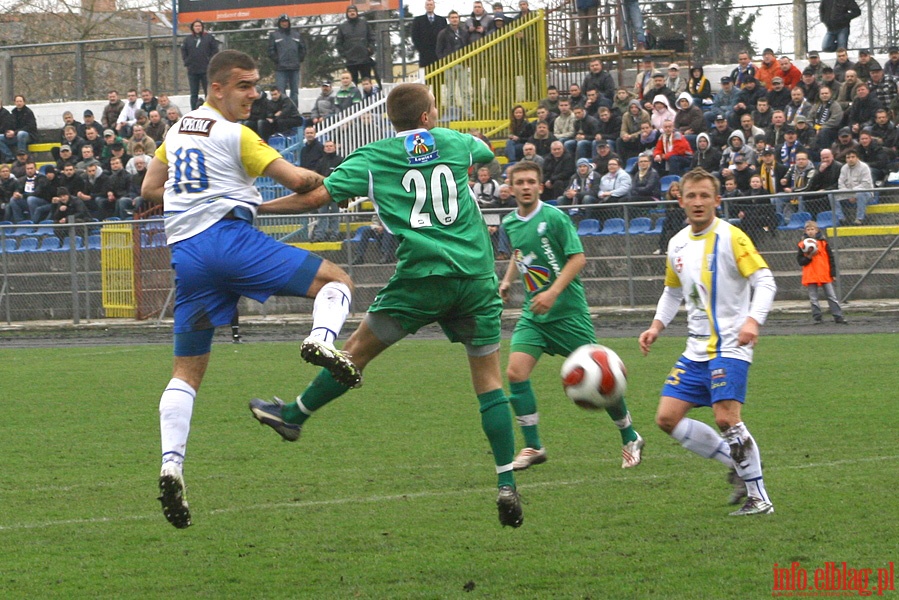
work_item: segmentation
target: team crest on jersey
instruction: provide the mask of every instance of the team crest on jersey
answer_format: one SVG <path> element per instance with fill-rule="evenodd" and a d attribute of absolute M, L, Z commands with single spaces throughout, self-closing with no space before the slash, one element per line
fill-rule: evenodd
<path fill-rule="evenodd" d="M 684 263 L 683 256 L 677 255 L 674 259 L 674 268 L 677 273 L 681 273 L 683 271 Z"/>
<path fill-rule="evenodd" d="M 542 222 L 538 224 L 537 231 L 538 235 L 542 236 L 546 232 L 547 226 L 546 222 Z"/>
<path fill-rule="evenodd" d="M 179 133 L 190 135 L 195 135 L 207 137 L 210 135 L 211 127 L 216 123 L 214 119 L 191 117 L 183 117 L 179 122 Z"/>
<path fill-rule="evenodd" d="M 417 131 L 406 136 L 404 143 L 404 147 L 408 155 L 408 160 L 411 165 L 417 165 L 426 163 L 438 159 L 438 154 L 435 139 L 429 131 Z"/>
<path fill-rule="evenodd" d="M 550 280 L 550 270 L 546 267 L 530 264 L 537 256 L 532 252 L 526 256 L 522 254 L 520 250 L 516 249 L 512 256 L 517 268 L 522 275 L 525 287 L 527 292 L 535 292 L 546 286 Z"/>

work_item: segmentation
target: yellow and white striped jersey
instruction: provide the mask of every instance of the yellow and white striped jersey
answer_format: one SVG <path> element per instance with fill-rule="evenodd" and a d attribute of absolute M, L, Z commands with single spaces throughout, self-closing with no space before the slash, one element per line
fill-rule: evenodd
<path fill-rule="evenodd" d="M 262 199 L 254 184 L 256 177 L 262 175 L 270 163 L 280 157 L 279 153 L 268 145 L 254 132 L 241 124 L 229 121 L 207 103 L 197 109 L 186 114 L 170 129 L 154 155 L 168 166 L 168 178 L 165 185 L 164 202 L 165 225 L 168 245 L 187 239 L 207 229 L 237 206 L 248 208 L 254 215 Z"/>
<path fill-rule="evenodd" d="M 686 303 L 688 323 L 688 340 L 684 357 L 696 361 L 705 361 L 717 357 L 734 358 L 752 362 L 752 347 L 738 345 L 738 335 L 750 312 L 751 288 L 749 279 L 752 274 L 768 266 L 744 231 L 717 217 L 704 232 L 695 235 L 689 225 L 669 240 L 665 284 L 669 288 L 680 288 Z"/>

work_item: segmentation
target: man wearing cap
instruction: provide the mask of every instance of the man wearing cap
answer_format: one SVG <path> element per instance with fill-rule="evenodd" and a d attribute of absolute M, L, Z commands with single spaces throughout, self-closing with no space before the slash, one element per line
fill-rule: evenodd
<path fill-rule="evenodd" d="M 344 61 L 347 69 L 350 73 L 354 84 L 358 84 L 362 76 L 368 76 L 378 81 L 379 87 L 381 83 L 374 66 L 374 59 L 376 39 L 374 31 L 365 18 L 359 15 L 357 7 L 351 4 L 345 9 L 346 20 L 337 27 L 336 47 Z"/>
<path fill-rule="evenodd" d="M 796 87 L 802 90 L 804 96 L 809 102 L 813 104 L 817 102 L 818 96 L 819 86 L 816 80 L 814 71 L 810 67 L 806 67 L 802 73 L 802 79 Z"/>
<path fill-rule="evenodd" d="M 277 28 L 270 33 L 268 39 L 268 55 L 275 65 L 275 85 L 287 95 L 293 103 L 297 103 L 300 67 L 305 58 L 306 48 L 299 31 L 292 29 L 290 20 L 287 14 L 282 14 L 277 20 Z"/>
<path fill-rule="evenodd" d="M 67 144 L 64 144 L 59 147 L 58 152 L 59 155 L 56 161 L 56 169 L 61 172 L 66 165 L 70 165 L 75 166 L 77 159 L 71 147 Z M 79 154 L 81 148 L 79 146 Z"/>
<path fill-rule="evenodd" d="M 781 146 L 775 149 L 778 154 L 778 159 L 780 163 L 788 167 L 792 166 L 795 162 L 796 154 L 801 151 L 803 152 L 807 150 L 798 140 L 797 130 L 795 124 L 786 124 L 784 127 L 784 141 Z"/>
<path fill-rule="evenodd" d="M 852 131 L 850 127 L 844 127 L 839 130 L 837 140 L 831 147 L 832 152 L 835 160 L 844 163 L 846 154 L 851 150 L 858 150 L 858 142 L 852 137 Z"/>
<path fill-rule="evenodd" d="M 437 53 L 437 39 L 441 31 L 448 26 L 447 18 L 435 14 L 436 0 L 425 0 L 425 14 L 417 16 L 413 19 L 411 36 L 413 44 L 419 54 L 419 67 L 424 68 L 440 59 Z"/>
<path fill-rule="evenodd" d="M 888 50 L 889 60 L 883 65 L 884 67 L 885 74 L 899 80 L 899 46 L 890 46 Z"/>
<path fill-rule="evenodd" d="M 839 94 L 841 83 L 836 80 L 834 69 L 832 67 L 825 65 L 822 69 L 822 78 L 819 87 L 821 88 L 828 87 L 831 91 L 831 97 L 836 100 Z"/>
<path fill-rule="evenodd" d="M 78 135 L 87 140 L 87 129 L 94 129 L 98 137 L 102 137 L 102 135 L 104 128 L 100 123 L 96 121 L 94 114 L 90 109 L 83 111 L 83 117 L 84 121 L 77 129 Z"/>
<path fill-rule="evenodd" d="M 647 90 L 652 87 L 652 77 L 655 70 L 653 60 L 651 56 L 645 56 L 642 61 L 642 66 L 641 70 L 638 70 L 634 87 L 634 92 L 638 99 L 644 99 L 644 90 Z"/>
<path fill-rule="evenodd" d="M 220 46 L 218 40 L 205 30 L 205 25 L 202 20 L 196 19 L 191 24 L 191 34 L 184 38 L 181 48 L 182 61 L 187 70 L 190 90 L 190 101 L 192 111 L 200 105 L 199 98 L 199 90 L 202 85 L 204 95 L 208 94 L 207 68 L 212 57 L 219 52 Z"/>
<path fill-rule="evenodd" d="M 870 80 L 871 70 L 876 66 L 880 66 L 878 61 L 871 56 L 871 52 L 866 49 L 861 49 L 859 52 L 859 58 L 854 68 L 860 81 L 866 81 Z"/>
<path fill-rule="evenodd" d="M 738 91 L 733 84 L 732 79 L 728 76 L 720 78 L 721 88 L 713 97 L 712 103 L 703 108 L 707 110 L 706 115 L 706 120 L 710 128 L 714 124 L 717 115 L 723 115 L 726 119 L 728 114 L 732 112 L 737 100 Z"/>
<path fill-rule="evenodd" d="M 811 69 L 814 74 L 816 82 L 821 83 L 823 76 L 823 69 L 826 65 L 821 61 L 819 53 L 812 49 L 808 54 L 808 64 L 805 69 L 806 70 Z"/>
<path fill-rule="evenodd" d="M 597 200 L 596 196 L 598 189 L 601 175 L 594 170 L 593 165 L 589 159 L 585 158 L 581 158 L 576 161 L 576 171 L 570 180 L 568 187 L 561 196 L 557 198 L 558 205 L 563 206 L 572 206 L 592 204 L 596 204 Z"/>
<path fill-rule="evenodd" d="M 73 217 L 74 222 L 81 223 L 90 221 L 90 215 L 83 201 L 79 198 L 71 194 L 69 189 L 63 186 L 56 188 L 56 193 L 52 200 L 52 215 L 49 217 L 56 223 L 65 223 L 69 222 L 69 217 Z M 58 229 L 54 232 L 59 236 L 69 236 L 69 229 Z"/>
<path fill-rule="evenodd" d="M 750 55 L 748 51 L 741 51 L 738 55 L 738 64 L 733 70 L 730 75 L 732 81 L 737 89 L 742 89 L 746 82 L 750 79 L 756 79 L 756 67 L 752 64 Z"/>
<path fill-rule="evenodd" d="M 771 79 L 771 89 L 766 93 L 772 110 L 783 110 L 791 99 L 790 90 L 784 84 L 783 78 L 779 74 Z M 778 72 L 780 72 L 780 67 L 778 64 Z"/>
<path fill-rule="evenodd" d="M 644 89 L 643 105 L 646 110 L 652 112 L 657 97 L 661 95 L 666 98 L 668 107 L 674 107 L 676 102 L 676 96 L 665 84 L 665 75 L 661 72 L 655 71 L 652 76 L 652 83 L 649 89 Z"/>
<path fill-rule="evenodd" d="M 687 91 L 687 82 L 684 77 L 680 76 L 679 69 L 679 65 L 673 62 L 668 68 L 668 75 L 665 81 L 665 86 L 672 91 L 675 95 L 679 97 L 681 93 Z"/>
<path fill-rule="evenodd" d="M 885 73 L 883 68 L 878 64 L 871 66 L 869 85 L 870 90 L 878 99 L 883 107 L 889 107 L 899 94 L 897 90 L 897 80 L 891 76 Z"/>
<path fill-rule="evenodd" d="M 820 21 L 826 26 L 826 32 L 822 42 L 822 51 L 831 52 L 841 48 L 847 48 L 850 30 L 850 22 L 862 14 L 860 8 L 855 0 L 821 0 L 819 7 Z"/>
<path fill-rule="evenodd" d="M 728 141 L 732 133 L 732 129 L 729 125 L 726 118 L 723 114 L 714 115 L 714 125 L 708 132 L 711 145 L 716 148 L 722 151 L 728 146 Z"/>
<path fill-rule="evenodd" d="M 763 50 L 761 63 L 756 70 L 756 77 L 760 83 L 768 90 L 772 89 L 772 79 L 779 74 L 779 64 L 773 51 L 770 47 Z"/>
<path fill-rule="evenodd" d="M 310 115 L 313 124 L 317 124 L 332 114 L 337 110 L 334 96 L 332 92 L 331 81 L 321 81 L 321 93 L 316 99 L 311 110 Z"/>

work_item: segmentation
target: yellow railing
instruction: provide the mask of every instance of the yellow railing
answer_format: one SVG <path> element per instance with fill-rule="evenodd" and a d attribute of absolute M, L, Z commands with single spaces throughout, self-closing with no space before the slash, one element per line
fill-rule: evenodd
<path fill-rule="evenodd" d="M 543 11 L 539 10 L 528 18 L 513 21 L 499 32 L 442 59 L 433 65 L 425 75 L 425 82 L 433 89 L 442 118 L 450 121 L 449 128 L 466 131 L 472 127 L 487 131 L 498 131 L 508 124 L 512 107 L 517 104 L 533 106 L 546 95 L 546 36 Z"/>
<path fill-rule="evenodd" d="M 101 231 L 101 257 L 102 301 L 107 317 L 120 317 L 135 318 L 137 306 L 135 290 L 134 247 L 132 224 L 111 225 L 105 223 Z"/>

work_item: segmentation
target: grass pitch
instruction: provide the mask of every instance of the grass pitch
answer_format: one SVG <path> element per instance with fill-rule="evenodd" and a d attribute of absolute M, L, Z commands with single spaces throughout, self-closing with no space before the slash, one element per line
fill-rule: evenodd
<path fill-rule="evenodd" d="M 558 377 L 560 357 L 543 357 L 533 378 L 549 462 L 517 475 L 526 515 L 519 530 L 501 529 L 495 511 L 495 477 L 461 347 L 442 341 L 404 341 L 368 367 L 365 387 L 351 392 L 310 419 L 299 442 L 289 445 L 253 420 L 246 405 L 251 396 L 293 398 L 316 371 L 300 362 L 296 343 L 218 344 L 195 408 L 185 473 L 195 526 L 177 531 L 164 520 L 156 500 L 159 451 L 157 406 L 160 392 L 170 376 L 170 347 L 144 346 L 1 350 L 3 451 L 0 455 L 0 596 L 7 598 L 511 598 L 715 599 L 771 597 L 774 566 L 797 562 L 811 574 L 830 560 L 856 568 L 885 568 L 896 556 L 899 465 L 895 335 L 762 337 L 751 374 L 745 419 L 761 448 L 774 516 L 729 518 L 724 467 L 685 451 L 652 424 L 662 380 L 684 346 L 681 335 L 661 338 L 648 359 L 640 356 L 634 339 L 609 340 L 629 366 L 628 400 L 637 430 L 647 439 L 643 466 L 621 470 L 619 435 L 606 414 L 581 411 L 563 397 Z M 712 423 L 710 409 L 691 415 Z"/>

